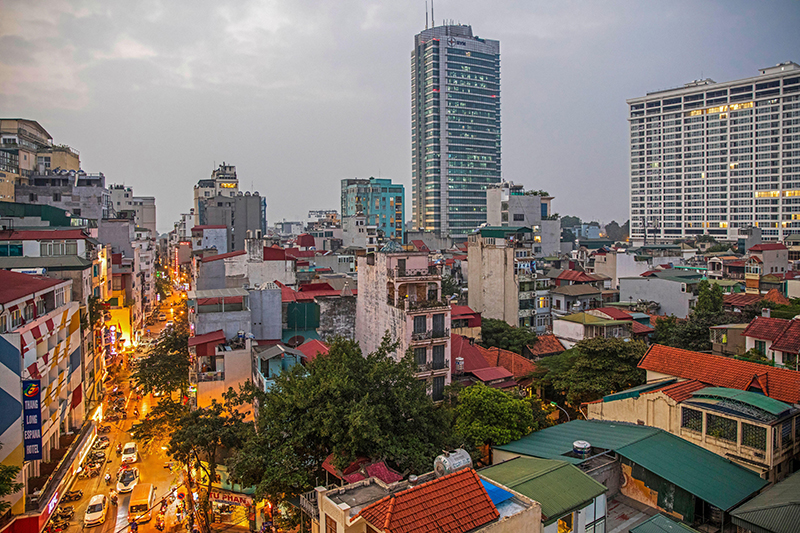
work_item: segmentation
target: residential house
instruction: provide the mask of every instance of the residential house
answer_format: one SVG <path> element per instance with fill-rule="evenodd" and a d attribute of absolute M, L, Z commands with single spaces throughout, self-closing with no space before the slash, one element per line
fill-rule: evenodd
<path fill-rule="evenodd" d="M 441 284 L 441 266 L 429 264 L 428 254 L 421 252 L 406 252 L 392 241 L 377 253 L 358 258 L 359 290 L 356 306 L 356 317 L 355 338 L 365 353 L 375 352 L 380 345 L 384 335 L 388 330 L 391 340 L 400 342 L 397 349 L 392 355 L 398 362 L 410 347 L 419 367 L 424 363 L 425 370 L 417 372 L 417 378 L 426 381 L 435 401 L 443 399 L 444 388 L 451 381 L 451 312 L 449 303 L 442 299 Z"/>
<path fill-rule="evenodd" d="M 453 381 L 460 383 L 466 387 L 476 383 L 482 383 L 487 386 L 504 390 L 516 390 L 518 385 L 512 372 L 500 365 L 490 363 L 484 356 L 484 352 L 470 339 L 459 335 L 451 334 L 451 373 Z M 429 365 L 420 361 L 417 362 L 419 370 L 427 370 Z"/>
<path fill-rule="evenodd" d="M 451 330 L 453 334 L 461 335 L 473 339 L 477 342 L 481 342 L 481 314 L 472 310 L 469 306 L 451 305 Z"/>
<path fill-rule="evenodd" d="M 488 348 L 477 346 L 478 350 L 489 365 L 494 367 L 503 368 L 510 372 L 520 392 L 526 394 L 529 398 L 538 392 L 532 388 L 533 381 L 532 374 L 536 369 L 535 364 L 530 360 L 514 352 L 496 347 Z"/>
<path fill-rule="evenodd" d="M 652 272 L 646 277 L 641 276 L 624 278 L 620 278 L 620 301 L 625 302 L 651 301 L 659 303 L 660 314 L 673 315 L 678 318 L 687 318 L 696 303 L 698 292 L 697 288 L 703 276 L 689 272 L 685 273 L 674 272 L 672 268 L 667 271 Z"/>
<path fill-rule="evenodd" d="M 743 324 L 736 323 L 709 327 L 712 346 L 712 353 L 716 355 L 729 356 L 740 356 L 744 354 L 746 350 L 745 345 L 744 331 L 749 324 Z"/>
<path fill-rule="evenodd" d="M 733 312 L 737 313 L 741 312 L 748 307 L 754 306 L 764 299 L 778 305 L 791 305 L 791 301 L 787 297 L 783 295 L 776 289 L 771 289 L 766 294 L 754 293 L 748 293 L 726 294 L 723 297 L 723 309 L 728 312 Z"/>
<path fill-rule="evenodd" d="M 228 253 L 228 235 L 229 231 L 227 226 L 219 225 L 201 225 L 195 226 L 191 229 L 192 239 L 192 247 L 193 251 L 212 249 L 216 250 L 220 254 Z"/>
<path fill-rule="evenodd" d="M 583 312 L 560 317 L 553 322 L 553 333 L 564 347 L 571 348 L 581 340 L 599 337 L 606 338 L 632 338 L 634 325 L 639 324 L 630 319 L 620 320 L 603 318 Z"/>
<path fill-rule="evenodd" d="M 538 333 L 545 333 L 552 323 L 549 287 L 549 281 L 537 273 L 537 240 L 530 227 L 486 226 L 477 230 L 468 238 L 468 306 L 485 317 L 502 320 L 513 326 L 530 328 Z"/>
<path fill-rule="evenodd" d="M 290 348 L 280 343 L 254 346 L 252 352 L 252 379 L 257 388 L 266 392 L 274 385 L 275 378 L 282 373 L 289 371 L 295 366 L 302 363 L 306 357 L 304 353 L 298 349 Z"/>
<path fill-rule="evenodd" d="M 797 530 L 799 509 L 798 494 L 800 494 L 800 472 L 796 472 L 786 479 L 770 487 L 760 494 L 731 511 L 731 523 L 737 527 L 737 531 L 749 533 L 759 533 L 763 532 L 776 533 L 791 533 Z"/>
<path fill-rule="evenodd" d="M 800 354 L 800 318 L 795 318 L 791 320 L 776 318 L 772 318 L 768 316 L 755 317 L 743 332 L 745 340 L 745 351 L 754 350 L 771 361 L 778 367 L 798 370 L 798 354 Z"/>
<path fill-rule="evenodd" d="M 546 195 L 543 191 L 525 191 L 523 185 L 516 185 L 512 182 L 503 182 L 489 187 L 486 192 L 487 226 L 507 226 L 526 227 L 531 228 L 534 242 L 533 255 L 540 258 L 556 253 L 560 250 L 560 238 L 561 232 L 560 221 L 551 214 L 551 203 L 554 197 Z"/>
<path fill-rule="evenodd" d="M 611 502 L 620 494 L 650 508 L 666 513 L 689 525 L 719 527 L 726 521 L 731 510 L 760 491 L 769 483 L 750 470 L 677 436 L 657 428 L 617 422 L 589 420 L 575 420 L 531 433 L 525 437 L 502 446 L 493 446 L 493 465 L 521 456 L 565 461 L 574 465 L 607 488 L 606 497 Z"/>
<path fill-rule="evenodd" d="M 722 387 L 711 387 L 697 380 L 678 381 L 677 377 L 653 382 L 606 396 L 602 399 L 586 405 L 587 419 L 602 420 L 642 424 L 660 428 L 754 471 L 764 479 L 774 482 L 781 479 L 791 471 L 791 464 L 800 448 L 800 410 L 793 406 L 758 393 Z"/>
<path fill-rule="evenodd" d="M 190 398 L 196 408 L 205 408 L 211 405 L 212 401 L 223 402 L 225 393 L 232 387 L 235 391 L 251 379 L 251 352 L 253 348 L 251 339 L 241 336 L 227 337 L 222 329 L 190 337 L 188 342 L 191 365 L 189 374 L 190 390 Z"/>
<path fill-rule="evenodd" d="M 367 223 L 367 216 L 361 213 L 350 216 L 342 217 L 342 247 L 348 250 L 356 249 L 363 250 L 367 253 L 372 253 L 378 250 L 382 244 L 382 240 L 376 225 Z"/>
<path fill-rule="evenodd" d="M 202 257 L 202 259 L 194 261 L 192 286 L 202 290 L 229 288 L 238 288 L 276 282 L 289 286 L 295 286 L 297 282 L 297 271 L 296 258 L 290 255 L 282 248 L 264 246 L 262 239 L 246 239 L 246 249 L 232 252 Z"/>
<path fill-rule="evenodd" d="M 434 479 L 431 474 L 388 484 L 374 477 L 329 490 L 318 486 L 307 507 L 312 517 L 312 528 L 320 533 L 390 533 L 399 531 L 414 532 L 465 533 L 536 533 L 541 532 L 541 506 L 536 502 L 477 473 L 470 467 Z"/>
<path fill-rule="evenodd" d="M 66 210 L 72 215 L 92 220 L 96 224 L 100 219 L 110 218 L 110 194 L 106 186 L 104 173 L 88 174 L 81 170 L 73 170 L 60 169 L 52 171 L 34 172 L 29 178 L 27 184 L 18 184 L 15 189 L 16 202 L 48 205 Z"/>
<path fill-rule="evenodd" d="M 546 533 L 557 533 L 566 531 L 585 532 L 599 532 L 606 531 L 606 487 L 567 461 L 519 456 L 480 470 L 480 475 L 511 489 L 541 504 L 541 532 Z"/>
<path fill-rule="evenodd" d="M 789 252 L 787 246 L 781 243 L 763 243 L 751 247 L 748 251 L 750 257 L 757 257 L 760 261 L 763 274 L 782 274 L 790 270 L 789 265 Z"/>
<path fill-rule="evenodd" d="M 281 284 L 282 312 L 282 340 L 293 346 L 311 339 L 326 339 L 336 336 L 354 338 L 356 329 L 357 291 L 351 289 L 346 281 L 341 290 L 336 290 L 329 282 L 320 282 L 302 284 L 296 290 Z"/>
<path fill-rule="evenodd" d="M 522 355 L 527 358 L 534 361 L 541 359 L 541 358 L 559 354 L 564 351 L 564 347 L 555 335 L 551 334 L 547 334 L 545 335 L 539 335 L 533 344 L 525 346 L 523 349 Z"/>

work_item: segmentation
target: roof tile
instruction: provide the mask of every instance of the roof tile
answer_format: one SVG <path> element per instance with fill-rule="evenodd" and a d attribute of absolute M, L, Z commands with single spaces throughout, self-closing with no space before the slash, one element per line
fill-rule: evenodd
<path fill-rule="evenodd" d="M 778 339 L 789 326 L 791 321 L 785 319 L 765 317 L 755 317 L 743 332 L 743 336 L 764 340 L 774 341 Z"/>
<path fill-rule="evenodd" d="M 561 353 L 566 350 L 556 336 L 552 334 L 547 334 L 543 335 L 539 335 L 534 343 L 526 347 L 533 356 L 541 356 Z"/>

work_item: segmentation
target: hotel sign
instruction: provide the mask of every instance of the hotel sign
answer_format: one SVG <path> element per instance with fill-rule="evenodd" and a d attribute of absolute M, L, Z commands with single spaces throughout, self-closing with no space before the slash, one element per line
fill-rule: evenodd
<path fill-rule="evenodd" d="M 23 428 L 24 460 L 38 460 L 42 459 L 41 412 L 41 401 L 40 380 L 24 380 L 22 383 L 23 415 Z"/>

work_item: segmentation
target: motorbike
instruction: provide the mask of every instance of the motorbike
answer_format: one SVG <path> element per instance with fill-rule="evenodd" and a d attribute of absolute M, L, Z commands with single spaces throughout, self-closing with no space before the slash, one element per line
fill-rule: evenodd
<path fill-rule="evenodd" d="M 97 441 L 92 448 L 95 451 L 99 451 L 103 450 L 109 446 L 110 442 L 108 440 L 104 441 Z"/>
<path fill-rule="evenodd" d="M 116 505 L 118 504 L 118 497 L 117 492 L 113 490 L 110 492 L 109 499 L 111 503 L 111 504 Z"/>
<path fill-rule="evenodd" d="M 76 501 L 81 499 L 83 495 L 83 491 L 79 489 L 77 490 L 69 491 L 64 494 L 62 501 Z"/>
<path fill-rule="evenodd" d="M 165 522 L 164 515 L 165 514 L 161 513 L 157 516 L 155 526 L 159 531 L 163 531 L 165 527 Z"/>
<path fill-rule="evenodd" d="M 116 448 L 116 453 L 117 455 L 121 455 L 122 453 L 122 444 L 120 443 L 119 442 Z"/>
<path fill-rule="evenodd" d="M 75 512 L 73 506 L 64 506 L 56 508 L 58 509 L 53 515 L 63 520 L 69 520 L 73 517 Z"/>
<path fill-rule="evenodd" d="M 106 456 L 105 452 L 101 451 L 94 451 L 89 454 L 89 460 L 100 461 L 104 461 L 106 457 Z"/>
<path fill-rule="evenodd" d="M 119 415 L 113 413 L 106 416 L 105 417 L 105 421 L 111 422 L 115 422 L 120 420 L 120 419 Z"/>
<path fill-rule="evenodd" d="M 82 471 L 79 475 L 80 478 L 85 478 L 83 479 L 96 477 L 100 475 L 99 469 L 87 469 Z"/>
<path fill-rule="evenodd" d="M 99 426 L 97 430 L 99 434 L 100 433 L 109 433 L 111 430 L 111 426 L 109 425 L 105 425 L 103 426 Z"/>

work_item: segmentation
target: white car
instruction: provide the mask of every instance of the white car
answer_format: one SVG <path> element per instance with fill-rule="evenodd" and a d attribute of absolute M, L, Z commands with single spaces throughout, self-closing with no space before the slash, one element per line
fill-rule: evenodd
<path fill-rule="evenodd" d="M 116 486 L 117 493 L 124 493 L 131 492 L 138 483 L 140 474 L 138 468 L 132 467 L 134 468 L 129 468 L 123 471 L 119 477 Z"/>
<path fill-rule="evenodd" d="M 108 507 L 108 502 L 105 495 L 100 494 L 92 497 L 86 511 L 84 521 L 84 526 L 87 527 L 104 523 L 107 515 Z"/>
<path fill-rule="evenodd" d="M 123 447 L 121 458 L 121 463 L 132 463 L 137 461 L 138 457 L 138 453 L 137 446 L 135 442 L 127 442 Z"/>

